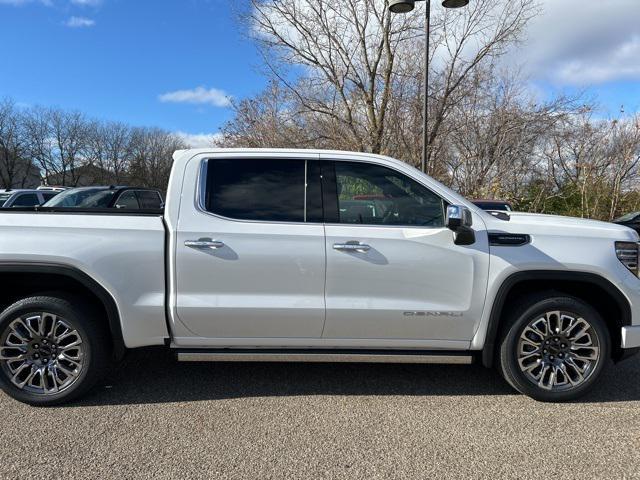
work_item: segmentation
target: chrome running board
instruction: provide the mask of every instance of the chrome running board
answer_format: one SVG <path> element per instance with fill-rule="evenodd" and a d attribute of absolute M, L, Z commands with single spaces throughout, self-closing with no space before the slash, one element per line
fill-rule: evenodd
<path fill-rule="evenodd" d="M 315 362 L 338 363 L 350 362 L 355 363 L 407 363 L 430 364 L 472 364 L 473 356 L 467 354 L 433 353 L 380 351 L 374 352 L 367 350 L 361 352 L 355 351 L 329 351 L 325 350 L 315 351 L 302 351 L 298 350 L 292 351 L 283 350 L 277 351 L 269 350 L 265 351 L 253 350 L 205 350 L 201 351 L 193 350 L 176 350 L 177 360 L 183 362 Z"/>

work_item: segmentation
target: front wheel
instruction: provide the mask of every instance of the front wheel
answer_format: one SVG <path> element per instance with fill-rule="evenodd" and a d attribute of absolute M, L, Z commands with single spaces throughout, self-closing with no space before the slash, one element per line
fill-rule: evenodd
<path fill-rule="evenodd" d="M 0 314 L 0 387 L 10 396 L 22 402 L 34 405 L 54 405 L 68 402 L 87 391 L 98 379 L 108 363 L 109 351 L 107 333 L 98 313 L 80 299 L 51 296 L 35 296 L 18 301 Z"/>
<path fill-rule="evenodd" d="M 508 325 L 501 339 L 499 350 L 499 368 L 505 379 L 518 391 L 540 401 L 566 401 L 575 399 L 586 393 L 596 382 L 610 357 L 610 336 L 606 324 L 596 310 L 581 300 L 567 296 L 552 295 L 545 298 L 536 295 L 523 300 L 520 307 L 507 319 Z"/>

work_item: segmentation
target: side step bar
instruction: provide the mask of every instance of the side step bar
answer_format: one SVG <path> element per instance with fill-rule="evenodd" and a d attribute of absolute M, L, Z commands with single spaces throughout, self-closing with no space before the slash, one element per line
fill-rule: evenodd
<path fill-rule="evenodd" d="M 312 362 L 343 363 L 347 362 L 358 363 L 408 363 L 431 364 L 472 364 L 474 357 L 468 353 L 403 351 L 339 350 L 254 350 L 232 349 L 209 350 L 191 349 L 187 350 L 176 350 L 177 360 L 183 362 Z"/>

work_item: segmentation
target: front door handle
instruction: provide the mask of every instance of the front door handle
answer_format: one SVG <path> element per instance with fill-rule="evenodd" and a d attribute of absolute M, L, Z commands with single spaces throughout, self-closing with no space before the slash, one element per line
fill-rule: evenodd
<path fill-rule="evenodd" d="M 198 240 L 189 240 L 185 241 L 184 245 L 190 248 L 199 249 L 218 249 L 224 247 L 224 242 L 215 240 L 205 239 L 200 239 Z"/>
<path fill-rule="evenodd" d="M 365 252 L 370 250 L 371 248 L 369 245 L 361 243 L 357 241 L 349 241 L 349 242 L 342 244 L 337 243 L 332 246 L 334 250 L 344 251 L 348 251 Z"/>

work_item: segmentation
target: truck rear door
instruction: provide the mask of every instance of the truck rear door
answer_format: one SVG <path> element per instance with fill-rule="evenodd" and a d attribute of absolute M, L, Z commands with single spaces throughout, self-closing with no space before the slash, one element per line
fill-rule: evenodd
<path fill-rule="evenodd" d="M 194 337 L 202 339 L 202 345 L 264 345 L 270 341 L 277 346 L 279 338 L 321 338 L 325 316 L 324 290 L 325 274 L 325 245 L 319 179 L 318 156 L 301 154 L 294 157 L 227 156 L 199 159 L 199 189 L 194 198 L 182 196 L 175 245 L 175 311 L 179 320 Z"/>

